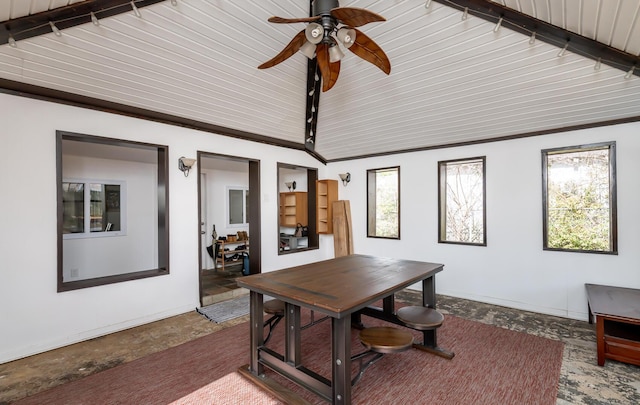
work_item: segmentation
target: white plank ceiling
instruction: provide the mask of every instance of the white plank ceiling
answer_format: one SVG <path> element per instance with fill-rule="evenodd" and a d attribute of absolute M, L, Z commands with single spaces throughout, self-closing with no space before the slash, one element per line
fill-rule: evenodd
<path fill-rule="evenodd" d="M 495 23 L 470 15 L 463 21 L 461 9 L 433 1 L 427 10 L 424 0 L 341 0 L 341 6 L 364 8 L 387 17 L 385 22 L 367 24 L 360 28 L 384 49 L 393 65 L 389 76 L 347 51 L 336 86 L 320 96 L 315 151 L 329 161 L 358 156 L 479 141 L 640 116 L 640 77 L 624 78 L 631 66 L 610 66 L 604 63 L 595 71 L 594 60 L 572 53 L 570 46 L 564 56 L 557 56 L 563 44 L 529 43 L 529 36 L 511 31 L 507 23 L 494 33 Z M 307 59 L 299 53 L 271 69 L 259 70 L 255 67 L 276 55 L 305 24 L 268 24 L 269 16 L 304 17 L 309 13 L 307 0 L 178 0 L 174 7 L 169 0 L 140 9 L 141 19 L 130 12 L 100 20 L 99 27 L 90 23 L 63 30 L 60 38 L 52 33 L 18 41 L 16 47 L 0 44 L 0 78 L 106 100 L 282 140 L 303 144 L 305 137 L 306 79 Z M 635 55 L 640 54 L 640 0 L 498 0 L 494 2 Z M 0 0 L 0 20 L 7 20 L 71 4 L 73 0 Z"/>

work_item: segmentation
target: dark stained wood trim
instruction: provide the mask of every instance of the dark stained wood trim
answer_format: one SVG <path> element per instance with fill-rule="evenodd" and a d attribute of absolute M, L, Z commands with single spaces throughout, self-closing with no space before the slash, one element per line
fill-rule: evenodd
<path fill-rule="evenodd" d="M 562 48 L 569 41 L 568 51 L 595 60 L 601 57 L 601 63 L 620 69 L 626 72 L 630 70 L 632 66 L 636 67 L 634 74 L 640 76 L 640 56 L 625 52 L 602 43 L 564 29 L 488 0 L 433 0 L 449 7 L 455 7 L 461 10 L 468 8 L 468 14 L 496 23 L 502 16 L 503 20 L 502 26 L 529 36 L 532 32 L 536 32 L 536 39 Z"/>
<path fill-rule="evenodd" d="M 262 196 L 261 187 L 261 178 L 260 161 L 256 160 L 249 160 L 249 236 L 259 243 L 251 244 L 249 256 L 249 268 L 250 274 L 257 274 L 261 273 L 261 245 L 260 241 L 262 241 L 261 234 L 262 213 L 261 200 Z"/>
<path fill-rule="evenodd" d="M 321 163 L 325 165 L 326 165 L 327 161 L 325 158 L 316 151 L 307 149 L 306 151 L 309 155 L 313 157 Z"/>
<path fill-rule="evenodd" d="M 88 135 L 57 130 L 56 135 L 56 175 L 58 187 L 57 194 L 57 292 L 63 292 L 92 287 L 158 276 L 169 274 L 169 218 L 168 147 L 169 146 Z M 125 147 L 152 149 L 157 150 L 158 166 L 157 179 L 158 201 L 158 237 L 157 241 L 158 251 L 158 268 L 131 272 L 127 273 L 74 281 L 64 281 L 63 274 L 63 199 L 61 186 L 63 179 L 63 172 L 62 167 L 63 159 L 62 140 L 69 140 Z"/>
<path fill-rule="evenodd" d="M 271 145 L 304 151 L 304 144 L 283 140 L 203 122 L 163 113 L 113 102 L 66 92 L 14 81 L 0 78 L 0 93 L 8 94 L 79 107 L 152 121 L 197 130 Z"/>
<path fill-rule="evenodd" d="M 305 149 L 316 158 L 320 156 L 315 154 L 315 143 L 319 110 L 319 102 L 321 94 L 321 80 L 314 79 L 320 75 L 317 58 L 308 60 L 307 71 L 306 101 L 305 132 L 304 139 Z M 309 0 L 309 17 L 313 16 L 313 0 Z"/>
<path fill-rule="evenodd" d="M 308 60 L 306 95 L 305 131 L 305 136 L 304 141 L 305 145 L 305 149 L 311 153 L 315 152 L 315 143 L 319 110 L 319 102 L 321 94 L 321 80 L 316 80 L 314 79 L 320 75 L 316 57 L 312 60 Z"/>
<path fill-rule="evenodd" d="M 424 147 L 389 151 L 334 159 L 329 159 L 325 162 L 330 163 L 362 159 L 367 158 L 385 156 L 408 153 L 465 146 L 504 141 L 530 137 L 587 129 L 606 126 L 610 126 L 640 121 L 640 115 L 628 118 L 604 121 L 595 123 L 577 125 L 557 128 L 520 134 L 496 137 L 472 141 L 442 144 Z"/>
<path fill-rule="evenodd" d="M 54 22 L 57 28 L 61 30 L 83 24 L 91 22 L 90 12 L 94 13 L 99 20 L 108 17 L 128 12 L 132 12 L 131 0 L 88 0 L 85 1 L 39 13 L 5 21 L 0 24 L 0 43 L 5 45 L 8 41 L 10 33 L 16 41 L 41 35 L 48 34 L 52 32 L 49 22 Z M 135 0 L 136 7 L 139 9 L 167 0 Z"/>

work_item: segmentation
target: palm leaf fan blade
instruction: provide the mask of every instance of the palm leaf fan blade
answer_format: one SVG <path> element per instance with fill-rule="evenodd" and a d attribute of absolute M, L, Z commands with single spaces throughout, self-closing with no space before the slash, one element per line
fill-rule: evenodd
<path fill-rule="evenodd" d="M 386 75 L 390 74 L 391 67 L 389 59 L 383 50 L 370 38 L 360 31 L 354 28 L 356 35 L 354 43 L 348 49 L 356 55 L 380 68 Z"/>
<path fill-rule="evenodd" d="M 373 22 L 386 21 L 386 19 L 380 15 L 364 9 L 358 8 L 341 7 L 339 8 L 335 8 L 331 10 L 331 15 L 345 24 L 354 27 L 358 27 Z"/>
<path fill-rule="evenodd" d="M 332 88 L 336 82 L 338 78 L 340 67 L 340 62 L 330 63 L 329 54 L 329 48 L 325 43 L 321 43 L 317 45 L 316 52 L 317 63 L 321 73 L 323 82 L 323 86 L 322 91 L 325 92 Z"/>
<path fill-rule="evenodd" d="M 305 31 L 304 29 L 296 35 L 284 49 L 273 58 L 257 67 L 260 69 L 264 69 L 272 67 L 282 62 L 290 57 L 297 52 L 300 48 L 306 41 Z"/>
<path fill-rule="evenodd" d="M 275 23 L 285 24 L 289 23 L 308 22 L 312 22 L 318 20 L 317 16 L 312 17 L 298 18 L 286 18 L 275 16 L 273 16 L 268 19 L 268 22 Z"/>

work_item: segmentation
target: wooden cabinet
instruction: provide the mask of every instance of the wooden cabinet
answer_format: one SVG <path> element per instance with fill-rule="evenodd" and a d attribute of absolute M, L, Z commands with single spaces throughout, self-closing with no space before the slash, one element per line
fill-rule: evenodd
<path fill-rule="evenodd" d="M 333 234 L 333 202 L 338 201 L 338 180 L 316 180 L 316 207 L 317 211 L 316 220 L 316 230 L 318 234 Z"/>
<path fill-rule="evenodd" d="M 589 322 L 592 323 L 595 316 L 596 323 L 597 361 L 599 366 L 604 366 L 606 358 L 640 366 L 640 307 L 640 289 L 636 289 L 592 284 L 586 284 L 589 314 Z"/>
<path fill-rule="evenodd" d="M 280 194 L 280 199 L 279 222 L 280 226 L 293 227 L 295 228 L 298 223 L 304 226 L 308 226 L 308 197 L 307 192 L 284 192 Z"/>

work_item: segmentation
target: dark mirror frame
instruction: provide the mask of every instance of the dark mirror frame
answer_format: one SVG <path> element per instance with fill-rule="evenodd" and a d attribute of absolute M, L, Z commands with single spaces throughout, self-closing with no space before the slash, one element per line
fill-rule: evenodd
<path fill-rule="evenodd" d="M 307 174 L 308 220 L 308 247 L 291 250 L 281 251 L 279 246 L 280 240 L 280 229 L 279 212 L 275 212 L 278 219 L 277 224 L 277 229 L 278 235 L 277 239 L 278 243 L 277 249 L 279 255 L 291 254 L 318 249 L 319 247 L 319 235 L 317 234 L 316 219 L 317 215 L 316 202 L 316 182 L 318 179 L 318 169 L 277 162 L 277 183 L 276 187 L 277 203 L 277 209 L 280 210 L 280 191 L 279 186 L 284 180 L 280 178 L 280 169 L 294 169 L 306 170 Z"/>
<path fill-rule="evenodd" d="M 57 197 L 57 291 L 62 292 L 133 280 L 169 274 L 169 196 L 168 179 L 169 175 L 168 154 L 168 146 L 151 144 L 110 138 L 106 138 L 63 131 L 56 131 L 56 175 Z M 63 277 L 63 205 L 62 184 L 63 180 L 62 165 L 63 161 L 62 150 L 63 140 L 67 140 L 133 148 L 143 148 L 157 151 L 158 237 L 157 243 L 158 247 L 158 269 L 148 269 L 122 274 L 68 282 L 64 282 Z"/>

